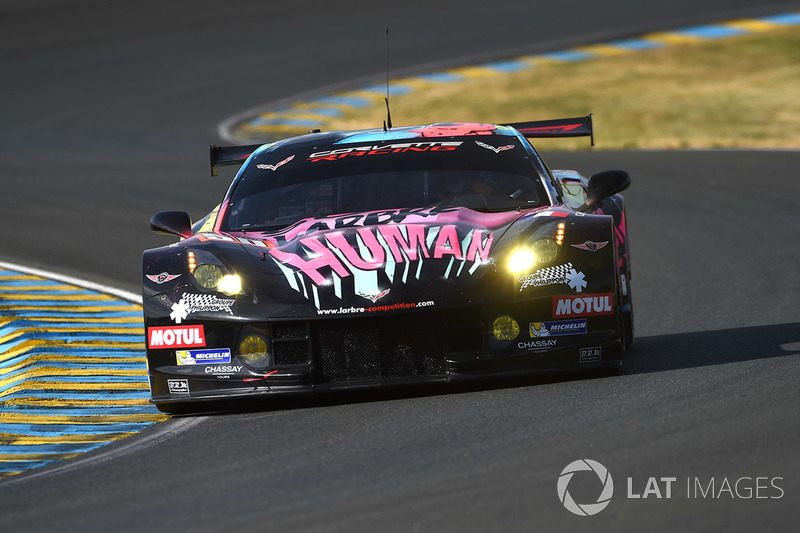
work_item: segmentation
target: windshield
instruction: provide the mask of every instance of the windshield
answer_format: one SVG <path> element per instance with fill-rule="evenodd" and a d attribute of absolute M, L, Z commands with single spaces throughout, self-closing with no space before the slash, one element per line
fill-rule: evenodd
<path fill-rule="evenodd" d="M 303 219 L 358 212 L 434 206 L 460 206 L 488 212 L 522 209 L 549 205 L 547 194 L 527 152 L 516 137 L 492 136 L 475 139 L 452 138 L 427 142 L 407 142 L 365 146 L 359 145 L 329 150 L 307 149 L 305 153 L 265 152 L 255 155 L 242 171 L 233 190 L 222 226 L 222 231 L 250 231 L 280 229 Z"/>

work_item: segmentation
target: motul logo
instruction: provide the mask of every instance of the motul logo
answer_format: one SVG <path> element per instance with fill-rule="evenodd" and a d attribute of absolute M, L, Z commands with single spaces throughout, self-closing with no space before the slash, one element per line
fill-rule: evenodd
<path fill-rule="evenodd" d="M 585 316 L 609 314 L 613 313 L 613 296 L 610 292 L 606 294 L 557 297 L 553 297 L 553 317 L 564 317 Z"/>
<path fill-rule="evenodd" d="M 148 344 L 149 348 L 172 348 L 205 347 L 205 343 L 204 330 L 202 325 L 159 327 L 148 328 Z"/>

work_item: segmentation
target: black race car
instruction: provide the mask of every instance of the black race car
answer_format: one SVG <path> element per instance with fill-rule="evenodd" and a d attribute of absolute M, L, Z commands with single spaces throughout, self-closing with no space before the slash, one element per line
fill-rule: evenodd
<path fill-rule="evenodd" d="M 185 403 L 240 396 L 306 392 L 506 375 L 532 371 L 618 366 L 634 335 L 625 211 L 619 192 L 630 185 L 630 176 L 620 169 L 601 172 L 586 179 L 574 171 L 550 170 L 526 138 L 592 135 L 591 117 L 512 124 L 452 123 L 358 131 L 315 132 L 263 145 L 211 148 L 212 175 L 223 164 L 242 164 L 220 205 L 193 226 L 185 211 L 162 211 L 150 219 L 153 230 L 178 236 L 181 241 L 143 253 L 143 307 L 152 402 L 166 412 L 180 410 Z"/>

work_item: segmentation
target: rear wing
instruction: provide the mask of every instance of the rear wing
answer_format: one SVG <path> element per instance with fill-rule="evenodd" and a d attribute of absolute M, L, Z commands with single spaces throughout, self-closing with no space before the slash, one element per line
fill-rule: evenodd
<path fill-rule="evenodd" d="M 569 118 L 502 124 L 514 128 L 527 138 L 568 137 L 591 136 L 591 145 L 594 146 L 592 115 L 583 117 Z M 263 144 L 254 144 L 252 145 L 245 145 L 224 147 L 215 145 L 209 145 L 211 176 L 218 176 L 218 166 L 231 165 L 241 165 L 255 151 Z"/>
<path fill-rule="evenodd" d="M 584 117 L 581 117 L 524 122 L 502 124 L 505 126 L 513 127 L 517 130 L 524 136 L 528 138 L 567 137 L 589 136 L 591 139 L 591 146 L 594 146 L 592 115 L 590 114 Z"/>
<path fill-rule="evenodd" d="M 247 145 L 224 147 L 210 144 L 209 149 L 211 172 L 211 176 L 218 176 L 218 166 L 231 165 L 241 165 L 255 151 L 264 144 Z"/>

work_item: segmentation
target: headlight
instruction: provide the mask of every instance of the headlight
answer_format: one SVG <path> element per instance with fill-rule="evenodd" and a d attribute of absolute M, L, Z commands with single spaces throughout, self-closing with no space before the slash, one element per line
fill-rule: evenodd
<path fill-rule="evenodd" d="M 523 248 L 515 251 L 510 257 L 508 265 L 509 269 L 512 273 L 517 274 L 528 271 L 536 263 L 533 251 Z"/>
<path fill-rule="evenodd" d="M 257 370 L 265 369 L 269 363 L 269 355 L 267 342 L 265 338 L 259 335 L 249 334 L 239 343 L 239 356 L 247 366 Z"/>
<path fill-rule="evenodd" d="M 559 248 L 556 240 L 550 237 L 546 237 L 532 242 L 526 247 L 515 250 L 508 259 L 508 269 L 514 274 L 520 274 L 528 271 L 535 266 L 542 266 L 552 262 L 558 257 Z"/>
<path fill-rule="evenodd" d="M 223 277 L 223 273 L 221 268 L 215 265 L 209 264 L 201 264 L 195 268 L 194 277 L 197 282 L 202 288 L 210 290 L 216 289 Z"/>
<path fill-rule="evenodd" d="M 555 239 L 548 237 L 533 241 L 531 246 L 536 259 L 537 264 L 543 265 L 551 262 L 555 260 L 558 254 L 559 248 Z"/>
<path fill-rule="evenodd" d="M 492 327 L 492 332 L 495 339 L 502 341 L 508 341 L 516 339 L 519 334 L 520 330 L 518 322 L 513 318 L 509 316 L 500 316 L 494 320 Z"/>
<path fill-rule="evenodd" d="M 238 275 L 229 273 L 230 272 L 213 254 L 203 251 L 189 251 L 187 255 L 187 260 L 189 269 L 197 285 L 204 290 L 210 290 L 219 291 L 229 295 L 233 295 L 240 294 L 243 289 L 243 284 L 241 279 Z"/>
<path fill-rule="evenodd" d="M 233 274 L 229 274 L 222 277 L 219 282 L 217 286 L 218 290 L 228 295 L 235 295 L 240 293 L 242 289 L 242 285 L 241 278 L 237 275 Z"/>

